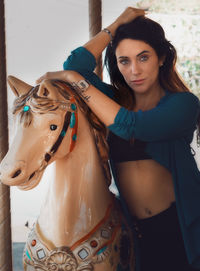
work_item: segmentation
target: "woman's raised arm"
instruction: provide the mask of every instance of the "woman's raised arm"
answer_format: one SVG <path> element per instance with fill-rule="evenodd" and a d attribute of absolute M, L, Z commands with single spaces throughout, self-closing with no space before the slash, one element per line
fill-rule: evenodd
<path fill-rule="evenodd" d="M 129 7 L 125 9 L 125 10 L 112 24 L 107 27 L 106 26 L 106 31 L 103 30 L 90 40 L 84 45 L 82 46 L 84 47 L 93 54 L 96 60 L 98 60 L 98 59 L 105 48 L 109 43 L 111 41 L 111 37 L 114 37 L 116 29 L 121 25 L 129 22 L 135 19 L 136 17 L 145 15 L 145 11 L 143 9 L 139 9 L 131 7 Z"/>

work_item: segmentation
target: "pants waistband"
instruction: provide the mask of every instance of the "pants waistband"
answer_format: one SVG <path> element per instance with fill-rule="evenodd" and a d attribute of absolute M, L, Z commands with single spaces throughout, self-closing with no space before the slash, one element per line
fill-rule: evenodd
<path fill-rule="evenodd" d="M 133 222 L 134 228 L 138 234 L 138 235 L 149 234 L 155 232 L 180 232 L 179 220 L 178 219 L 176 207 L 176 203 L 174 202 L 173 202 L 170 207 L 156 215 L 148 218 L 136 220 L 134 217 Z"/>

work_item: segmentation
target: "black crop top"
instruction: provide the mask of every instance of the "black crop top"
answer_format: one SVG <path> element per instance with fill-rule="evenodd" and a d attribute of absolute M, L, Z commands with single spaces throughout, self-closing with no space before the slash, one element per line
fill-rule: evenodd
<path fill-rule="evenodd" d="M 152 159 L 151 156 L 146 153 L 145 154 L 145 149 L 146 143 L 142 141 L 135 139 L 134 138 L 134 142 L 129 141 L 125 140 L 120 137 L 117 136 L 111 132 L 110 131 L 108 137 L 107 141 L 109 146 L 109 155 L 112 160 L 116 163 L 128 161 L 134 161 L 141 160 Z"/>

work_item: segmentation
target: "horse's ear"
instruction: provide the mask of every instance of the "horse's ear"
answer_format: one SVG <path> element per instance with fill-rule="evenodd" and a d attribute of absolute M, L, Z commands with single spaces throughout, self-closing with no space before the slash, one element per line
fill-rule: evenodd
<path fill-rule="evenodd" d="M 16 96 L 21 96 L 29 92 L 29 91 L 34 87 L 17 78 L 13 76 L 8 76 L 7 81 L 8 79 L 8 83 L 11 88 L 11 89 L 15 95 Z"/>
<path fill-rule="evenodd" d="M 48 97 L 48 98 L 53 100 L 57 99 L 59 94 L 58 95 L 58 90 L 52 85 L 52 81 L 47 79 L 45 80 L 43 80 L 40 84 L 37 94 L 40 97 Z"/>

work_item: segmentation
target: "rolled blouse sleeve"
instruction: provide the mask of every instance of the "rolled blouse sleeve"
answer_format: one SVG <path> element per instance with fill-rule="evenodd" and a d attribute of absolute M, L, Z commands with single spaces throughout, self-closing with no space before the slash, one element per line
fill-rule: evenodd
<path fill-rule="evenodd" d="M 186 136 L 190 131 L 195 129 L 197 121 L 200 111 L 200 106 L 198 98 L 190 92 L 180 92 L 167 95 L 156 107 L 150 110 L 146 111 L 139 110 L 138 112 L 130 111 L 122 107 L 119 111 L 115 118 L 114 123 L 107 127 L 114 133 L 119 136 L 127 140 L 133 137 L 147 142 L 174 139 L 179 137 Z"/>
<path fill-rule="evenodd" d="M 95 69 L 96 65 L 96 61 L 94 56 L 84 47 L 79 47 L 77 48 L 71 52 L 71 54 L 64 63 L 63 66 L 64 70 L 75 70 L 78 72 L 85 70 L 93 72 L 92 71 Z"/>
<path fill-rule="evenodd" d="M 78 47 L 78 48 L 72 51 L 71 54 L 66 60 L 63 65 L 64 70 L 73 70 L 79 73 L 93 85 L 102 92 L 106 95 L 111 98 L 113 98 L 114 94 L 112 88 L 109 84 L 104 83 L 94 72 L 94 70 L 96 66 L 96 60 L 92 53 L 91 53 L 84 47 Z"/>

